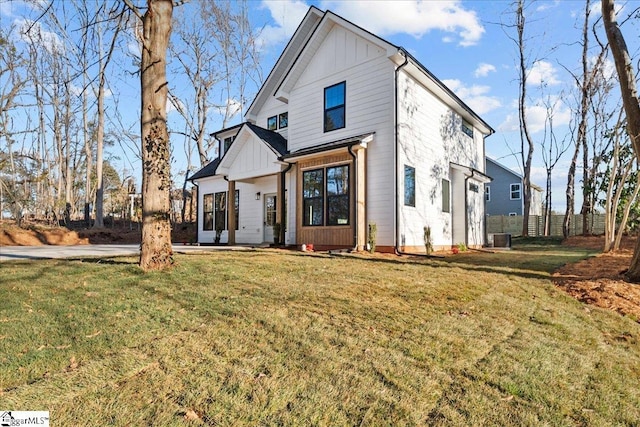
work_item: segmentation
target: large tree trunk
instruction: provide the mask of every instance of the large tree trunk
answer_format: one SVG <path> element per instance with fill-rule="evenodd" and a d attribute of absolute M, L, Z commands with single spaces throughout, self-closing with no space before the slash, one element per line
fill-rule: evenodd
<path fill-rule="evenodd" d="M 168 89 L 166 77 L 166 54 L 170 36 L 173 5 L 171 0 L 149 0 L 147 10 L 143 18 L 143 38 L 141 72 L 141 123 L 143 175 L 142 180 L 142 236 L 140 266 L 145 270 L 158 270 L 170 266 L 173 262 L 170 227 L 170 159 L 169 138 L 166 120 L 166 108 Z"/>
<path fill-rule="evenodd" d="M 640 103 L 635 82 L 635 75 L 631 61 L 624 38 L 618 26 L 615 15 L 613 0 L 602 0 L 602 12 L 604 25 L 616 66 L 618 74 L 623 104 L 627 117 L 627 129 L 634 151 L 636 158 L 640 160 Z M 629 269 L 626 275 L 629 280 L 640 284 L 640 237 L 636 242 L 634 253 Z"/>

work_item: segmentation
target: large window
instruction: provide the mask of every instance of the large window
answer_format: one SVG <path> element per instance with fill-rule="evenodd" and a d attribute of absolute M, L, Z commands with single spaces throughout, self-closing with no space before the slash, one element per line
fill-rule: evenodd
<path fill-rule="evenodd" d="M 214 208 L 213 210 L 214 205 L 213 204 L 214 196 L 211 192 L 210 194 L 203 194 L 203 230 L 213 230 L 213 216 Z"/>
<path fill-rule="evenodd" d="M 415 168 L 410 166 L 404 165 L 404 205 L 409 206 L 415 207 Z"/>
<path fill-rule="evenodd" d="M 205 194 L 203 197 L 203 230 L 224 230 L 228 229 L 227 204 L 227 192 L 219 192 L 215 193 Z M 239 190 L 235 190 L 235 195 L 235 229 L 238 230 L 239 220 Z"/>
<path fill-rule="evenodd" d="M 441 184 L 442 182 L 442 212 L 445 213 L 450 213 L 450 181 L 446 179 L 442 179 Z"/>
<path fill-rule="evenodd" d="M 515 183 L 510 185 L 510 199 L 513 200 L 517 200 L 521 199 L 521 187 L 520 183 Z"/>
<path fill-rule="evenodd" d="M 305 171 L 303 173 L 303 226 L 344 225 L 349 225 L 350 210 L 349 165 L 343 165 Z"/>
<path fill-rule="evenodd" d="M 324 89 L 324 131 L 326 132 L 345 127 L 345 114 L 346 82 L 342 82 Z"/>

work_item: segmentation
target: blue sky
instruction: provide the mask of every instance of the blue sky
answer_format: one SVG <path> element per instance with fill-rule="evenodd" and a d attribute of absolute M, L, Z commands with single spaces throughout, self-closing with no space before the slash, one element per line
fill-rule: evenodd
<path fill-rule="evenodd" d="M 266 76 L 310 5 L 333 12 L 409 51 L 495 129 L 496 133 L 486 140 L 486 154 L 518 172 L 519 167 L 514 154 L 520 151 L 517 102 L 518 92 L 516 46 L 509 38 L 514 36 L 514 31 L 500 25 L 514 22 L 511 1 L 355 1 L 250 0 L 250 23 L 261 30 L 262 65 Z M 585 4 L 582 0 L 537 1 L 527 8 L 529 95 L 527 113 L 535 141 L 541 140 L 544 134 L 544 110 L 540 101 L 546 97 L 555 103 L 554 125 L 559 139 L 565 135 L 571 115 L 572 79 L 567 70 L 578 72 L 580 68 L 580 36 Z M 139 90 L 137 78 L 127 77 L 127 69 L 113 71 L 120 79 L 111 89 L 118 98 L 123 120 L 136 123 Z M 0 17 L 3 27 L 26 17 L 35 18 L 39 13 L 21 1 L 0 0 Z M 566 169 L 572 153 L 566 153 L 554 174 L 553 209 L 563 212 Z M 639 58 L 640 22 L 630 20 L 622 28 L 632 56 Z M 184 170 L 186 164 L 181 138 L 174 138 L 174 173 Z M 538 145 L 531 180 L 543 188 L 546 180 Z M 640 7 L 640 0 L 619 2 L 622 17 L 629 11 Z M 110 149 L 123 160 L 123 167 L 136 167 L 134 156 L 117 153 L 118 146 Z M 178 113 L 170 113 L 170 125 L 177 130 L 182 130 Z M 591 23 L 600 16 L 600 1 L 594 1 Z M 191 2 L 180 6 L 186 14 L 196 8 Z M 213 122 L 210 132 L 219 130 Z M 609 62 L 609 71 L 613 72 L 613 65 Z M 55 33 L 51 28 L 42 29 Z"/>

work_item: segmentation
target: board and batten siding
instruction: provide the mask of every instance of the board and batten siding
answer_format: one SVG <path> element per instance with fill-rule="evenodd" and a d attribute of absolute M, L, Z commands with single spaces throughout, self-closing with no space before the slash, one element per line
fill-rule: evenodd
<path fill-rule="evenodd" d="M 315 40 L 319 44 L 315 55 L 305 59 L 308 63 L 291 90 L 289 101 L 289 150 L 294 151 L 364 134 L 375 132 L 374 140 L 367 147 L 367 180 L 366 196 L 367 222 L 376 222 L 378 230 L 378 246 L 393 245 L 394 221 L 393 195 L 394 191 L 394 173 L 392 163 L 394 143 L 394 64 L 386 57 L 384 49 L 339 26 L 334 26 L 322 40 Z M 346 99 L 345 128 L 324 133 L 324 88 L 346 81 Z"/>
<path fill-rule="evenodd" d="M 398 160 L 397 167 L 399 176 L 398 203 L 400 207 L 399 230 L 399 246 L 414 248 L 424 247 L 424 226 L 431 227 L 432 242 L 435 247 L 445 247 L 458 243 L 454 240 L 464 236 L 465 218 L 465 182 L 463 172 L 451 170 L 450 163 L 456 163 L 484 171 L 482 135 L 475 129 L 473 139 L 461 132 L 462 119 L 431 92 L 402 70 L 398 79 Z M 404 165 L 415 167 L 415 207 L 404 205 Z M 450 180 L 450 213 L 442 211 L 442 179 Z M 484 191 L 484 187 L 479 183 L 479 191 Z M 478 203 L 473 199 L 474 206 Z"/>

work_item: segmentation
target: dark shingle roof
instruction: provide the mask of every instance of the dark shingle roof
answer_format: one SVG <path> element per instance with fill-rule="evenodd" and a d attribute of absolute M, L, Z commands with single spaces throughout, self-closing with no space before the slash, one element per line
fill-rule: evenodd
<path fill-rule="evenodd" d="M 265 129 L 250 123 L 245 123 L 257 136 L 273 148 L 280 156 L 284 155 L 288 153 L 287 146 L 287 140 L 283 136 L 276 132 Z"/>
<path fill-rule="evenodd" d="M 190 181 L 206 177 L 214 176 L 216 172 L 217 167 L 219 164 L 221 158 L 216 158 L 206 165 L 199 170 L 194 174 L 187 179 Z"/>

